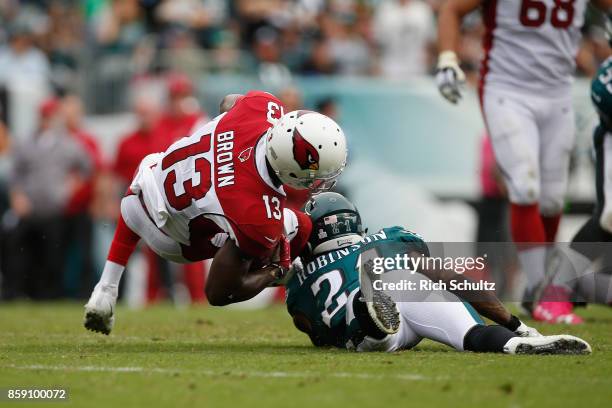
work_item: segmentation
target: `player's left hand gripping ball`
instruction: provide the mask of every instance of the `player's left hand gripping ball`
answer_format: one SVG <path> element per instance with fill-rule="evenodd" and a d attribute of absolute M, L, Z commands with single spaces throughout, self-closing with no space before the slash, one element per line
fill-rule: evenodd
<path fill-rule="evenodd" d="M 441 94 L 452 103 L 455 104 L 461 99 L 461 93 L 465 83 L 465 75 L 459 65 L 457 55 L 452 51 L 444 51 L 439 54 L 436 77 L 437 85 Z"/>

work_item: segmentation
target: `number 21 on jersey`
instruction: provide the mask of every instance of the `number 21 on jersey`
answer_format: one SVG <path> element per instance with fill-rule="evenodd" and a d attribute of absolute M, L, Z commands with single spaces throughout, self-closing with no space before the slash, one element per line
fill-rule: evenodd
<path fill-rule="evenodd" d="M 325 299 L 324 304 L 325 308 L 321 314 L 322 321 L 329 327 L 331 327 L 331 320 L 335 314 L 339 312 L 346 304 L 348 299 L 349 294 L 345 291 L 339 292 L 344 282 L 344 277 L 342 271 L 338 269 L 334 269 L 318 277 L 318 279 L 311 285 L 311 289 L 315 297 L 318 295 L 326 281 L 329 288 L 329 290 Z"/>

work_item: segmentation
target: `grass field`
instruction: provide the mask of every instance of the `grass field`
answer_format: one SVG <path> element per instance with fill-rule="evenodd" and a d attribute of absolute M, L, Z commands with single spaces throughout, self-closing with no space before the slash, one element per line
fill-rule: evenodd
<path fill-rule="evenodd" d="M 65 387 L 69 389 L 69 406 L 107 407 L 111 406 L 174 407 L 244 406 L 255 407 L 399 406 L 506 407 L 612 406 L 612 309 L 592 307 L 582 313 L 587 319 L 587 325 L 561 330 L 583 337 L 592 344 L 594 352 L 591 356 L 517 356 L 463 353 L 426 341 L 413 350 L 399 353 L 352 353 L 340 350 L 312 348 L 306 337 L 294 329 L 283 308 L 279 306 L 255 312 L 203 307 L 179 310 L 163 305 L 140 311 L 119 309 L 116 329 L 109 337 L 87 332 L 81 327 L 82 311 L 80 304 L 18 304 L 0 305 L 0 387 Z M 4 406 L 41 406 L 39 402 L 32 403 L 0 402 Z M 551 334 L 562 329 L 547 327 L 543 331 Z"/>

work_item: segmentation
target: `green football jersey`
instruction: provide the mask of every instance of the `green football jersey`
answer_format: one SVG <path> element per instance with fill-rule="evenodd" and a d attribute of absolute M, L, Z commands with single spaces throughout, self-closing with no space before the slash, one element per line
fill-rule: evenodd
<path fill-rule="evenodd" d="M 600 115 L 612 118 L 612 57 L 608 57 L 600 66 L 596 74 L 591 82 L 591 99 Z"/>
<path fill-rule="evenodd" d="M 362 241 L 347 247 L 322 254 L 305 263 L 303 271 L 296 273 L 286 285 L 287 292 L 286 303 L 288 311 L 293 317 L 296 325 L 301 331 L 307 331 L 313 343 L 318 346 L 328 345 L 344 348 L 348 340 L 350 340 L 359 328 L 355 319 L 346 324 L 346 305 L 351 294 L 359 290 L 359 269 L 360 255 L 374 248 L 378 257 L 393 257 L 397 254 L 407 253 L 409 249 L 428 255 L 427 245 L 418 235 L 398 226 L 383 229 L 376 233 L 365 236 Z"/>

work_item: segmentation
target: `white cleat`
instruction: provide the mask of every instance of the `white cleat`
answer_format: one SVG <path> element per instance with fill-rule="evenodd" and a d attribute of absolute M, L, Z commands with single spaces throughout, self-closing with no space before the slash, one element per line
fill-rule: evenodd
<path fill-rule="evenodd" d="M 589 344 L 585 341 L 577 337 L 569 335 L 554 335 L 552 336 L 530 337 L 515 337 L 510 339 L 504 347 L 504 353 L 509 354 L 554 354 L 569 355 L 590 354 L 592 350 Z"/>
<path fill-rule="evenodd" d="M 108 286 L 97 284 L 89 300 L 85 306 L 85 310 L 84 327 L 90 331 L 99 332 L 108 335 L 112 330 L 114 322 L 114 311 L 118 294 L 118 288 L 115 286 Z"/>

